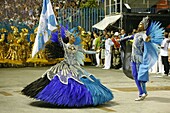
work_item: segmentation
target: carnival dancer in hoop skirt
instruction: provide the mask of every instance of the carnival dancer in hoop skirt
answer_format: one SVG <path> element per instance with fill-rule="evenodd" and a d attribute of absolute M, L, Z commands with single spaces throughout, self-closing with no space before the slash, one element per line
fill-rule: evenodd
<path fill-rule="evenodd" d="M 58 106 L 67 107 L 77 107 L 92 106 L 96 106 L 104 103 L 109 101 L 113 99 L 113 96 L 111 91 L 103 85 L 101 83 L 99 80 L 95 78 L 95 76 L 89 73 L 80 66 L 84 64 L 83 63 L 84 53 L 89 54 L 94 54 L 97 52 L 91 51 L 87 51 L 83 49 L 80 45 L 81 41 L 80 38 L 73 34 L 67 36 L 69 39 L 69 41 L 66 45 L 61 39 L 66 38 L 65 34 L 69 35 L 68 31 L 66 34 L 66 29 L 63 27 L 61 27 L 61 33 L 55 32 L 52 36 L 51 40 L 54 42 L 60 42 L 63 46 L 65 52 L 64 56 L 64 60 L 48 69 L 39 79 L 33 82 L 24 88 L 22 91 L 23 94 L 32 98 L 56 105 Z"/>

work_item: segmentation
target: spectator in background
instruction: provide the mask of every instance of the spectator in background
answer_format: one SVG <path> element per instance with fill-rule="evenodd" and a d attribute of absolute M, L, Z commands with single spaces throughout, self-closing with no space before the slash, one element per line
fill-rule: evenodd
<path fill-rule="evenodd" d="M 102 35 L 101 38 L 100 43 L 101 55 L 100 54 L 101 58 L 100 56 L 101 60 L 101 65 L 105 66 L 104 65 L 105 60 L 104 62 L 105 58 L 105 43 L 107 31 L 105 30 L 104 30 Z"/>
<path fill-rule="evenodd" d="M 121 63 L 120 52 L 120 43 L 117 41 L 120 39 L 119 34 L 118 32 L 115 32 L 111 39 L 112 40 L 114 44 L 113 49 L 113 60 L 112 58 L 113 62 L 113 68 L 115 69 L 119 69 L 121 67 Z"/>
<path fill-rule="evenodd" d="M 168 61 L 170 64 L 170 45 L 169 43 L 168 50 Z M 170 44 L 170 31 L 168 34 L 168 41 Z"/>
<path fill-rule="evenodd" d="M 108 34 L 106 34 L 105 39 L 106 37 L 105 44 L 105 59 L 104 68 L 102 69 L 110 69 L 111 65 L 111 57 L 112 51 L 112 47 L 114 44 L 110 38 Z"/>
<path fill-rule="evenodd" d="M 94 36 L 94 32 L 92 32 L 91 35 L 91 40 L 92 44 L 91 42 L 92 46 L 91 44 L 91 50 L 94 51 L 95 51 L 95 44 L 96 38 Z M 92 64 L 90 65 L 96 65 L 97 64 L 96 61 L 96 55 L 94 54 L 89 55 L 91 56 Z"/>
<path fill-rule="evenodd" d="M 122 64 L 123 62 L 124 55 L 126 44 L 126 42 L 125 41 L 121 41 L 120 43 L 121 47 L 120 46 L 121 59 Z M 121 29 L 120 34 L 120 39 L 122 39 L 126 37 L 127 36 L 125 30 L 123 29 Z"/>
<path fill-rule="evenodd" d="M 75 1 L 71 1 L 71 6 L 73 9 L 77 9 L 77 5 Z"/>
<path fill-rule="evenodd" d="M 99 34 L 94 32 L 94 37 L 95 37 L 94 41 L 95 39 L 94 43 L 95 51 L 99 52 L 96 54 L 96 60 L 97 64 L 96 67 L 100 67 L 100 57 L 99 59 L 100 51 L 99 53 L 100 49 L 100 39 Z"/>
<path fill-rule="evenodd" d="M 168 44 L 169 46 L 168 39 L 168 33 L 166 32 L 163 34 L 165 35 L 164 39 L 161 44 L 161 48 L 160 53 L 162 61 L 162 63 L 164 66 L 164 75 L 168 76 L 169 72 L 169 68 L 168 55 Z"/>

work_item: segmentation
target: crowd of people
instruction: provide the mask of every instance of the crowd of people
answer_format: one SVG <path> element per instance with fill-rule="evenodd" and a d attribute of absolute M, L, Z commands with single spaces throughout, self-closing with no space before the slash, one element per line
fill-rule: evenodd
<path fill-rule="evenodd" d="M 98 33 L 94 33 L 95 40 L 92 40 L 96 42 L 93 42 L 93 46 L 94 46 L 96 51 L 100 50 L 100 54 L 96 54 L 96 57 L 92 59 L 96 59 L 97 60 L 93 60 L 93 64 L 97 65 L 95 66 L 98 67 L 103 67 L 103 69 L 108 69 L 112 68 L 117 69 L 122 69 L 123 58 L 124 54 L 122 51 L 125 49 L 123 44 L 120 43 L 119 40 L 129 35 L 134 35 L 132 34 L 136 33 L 136 29 L 133 29 L 132 33 L 130 34 L 126 34 L 125 30 L 123 29 L 118 32 L 113 33 L 113 31 L 104 31 L 99 35 Z M 151 73 L 161 73 L 165 75 L 168 75 L 169 73 L 168 53 L 169 44 L 170 36 L 170 32 L 166 31 L 165 30 L 164 36 L 164 40 L 160 46 L 158 47 L 159 49 L 159 57 L 157 63 L 148 71 Z M 132 44 L 132 41 L 130 41 L 128 42 Z M 104 61 L 105 58 L 105 63 Z M 109 58 L 108 56 L 109 54 Z M 105 51 L 107 52 L 104 52 Z"/>
<path fill-rule="evenodd" d="M 39 20 L 40 12 L 41 14 L 42 1 L 40 0 L 31 1 L 27 0 L 13 0 L 15 1 L 8 0 L 4 0 L 6 1 L 1 1 L 2 3 L 0 10 L 0 22 L 6 22 L 6 23 L 10 21 L 14 21 L 16 23 L 24 23 L 29 26 L 33 26 L 36 25 Z"/>
<path fill-rule="evenodd" d="M 5 1 L 0 1 L 1 5 L 2 3 L 0 10 L 0 29 L 5 28 L 9 34 L 10 33 L 13 32 L 11 28 L 11 26 L 14 26 L 18 28 L 19 32 L 21 32 L 21 29 L 24 28 L 28 29 L 28 40 L 29 42 L 30 34 L 34 33 L 35 28 L 38 26 L 39 21 L 42 8 L 42 0 L 37 0 L 33 1 L 27 0 L 16 0 L 12 1 L 8 0 L 3 0 Z M 68 24 L 70 28 L 73 27 L 80 25 L 80 21 L 79 17 L 84 15 L 81 15 L 81 8 L 85 7 L 83 5 L 89 2 L 86 0 L 82 0 L 78 1 L 74 0 L 51 0 L 51 1 L 56 18 L 58 23 L 64 25 Z M 91 6 L 86 6 L 89 7 Z"/>
<path fill-rule="evenodd" d="M 20 33 L 24 33 L 23 32 L 21 28 L 20 30 L 18 26 L 21 26 L 21 23 L 30 32 L 31 30 L 31 33 L 27 33 L 25 37 L 29 44 L 35 37 L 35 32 L 34 31 L 37 27 L 37 26 L 41 12 L 42 5 L 42 1 L 40 0 L 31 1 L 27 0 L 16 0 L 12 1 L 8 0 L 5 0 L 4 3 L 1 0 L 2 6 L 0 11 L 1 33 L 1 38 L 6 37 L 5 43 L 6 42 L 9 46 L 11 42 L 8 40 L 12 40 L 8 37 L 15 34 L 11 27 L 12 26 L 18 27 L 18 30 L 16 34 L 21 37 Z M 90 45 L 86 44 L 86 41 L 83 42 L 85 46 L 84 45 L 85 49 L 99 51 L 99 53 L 94 56 L 95 55 L 86 55 L 86 60 L 91 62 L 92 65 L 96 65 L 96 67 L 103 67 L 103 69 L 108 69 L 112 68 L 117 69 L 121 69 L 123 60 L 122 56 L 124 47 L 122 45 L 121 47 L 121 42 L 118 42 L 118 40 L 128 35 L 128 33 L 127 35 L 124 29 L 121 30 L 117 32 L 109 30 L 107 32 L 106 30 L 98 32 L 93 31 L 86 37 L 91 37 L 86 39 L 91 41 Z M 68 1 L 60 0 L 51 0 L 56 17 L 63 17 L 63 19 L 67 19 L 70 15 L 73 15 L 78 11 L 76 10 L 88 1 L 86 0 L 77 1 L 75 0 L 66 0 Z M 152 72 L 162 72 L 161 69 L 160 61 L 156 64 L 160 66 L 155 66 L 149 71 Z M 68 14 L 67 16 L 64 12 L 65 9 L 69 9 L 76 12 L 71 12 L 69 16 Z M 6 24 L 10 24 L 6 30 L 3 30 L 3 26 L 2 23 L 6 25 Z M 136 33 L 136 29 L 132 30 L 132 34 Z M 161 54 L 163 53 L 161 52 L 160 52 L 161 56 L 165 56 Z M 31 39 L 31 35 L 34 38 Z M 81 36 L 84 38 L 87 36 Z M 165 67 L 167 71 L 167 66 Z M 5 36 L 2 35 L 5 33 Z M 10 29 L 11 31 L 8 30 Z M 6 47 L 9 48 L 11 47 Z"/>
<path fill-rule="evenodd" d="M 0 10 L 0 22 L 3 23 L 8 23 L 12 21 L 16 24 L 20 23 L 24 23 L 26 25 L 30 27 L 34 26 L 38 23 L 42 8 L 42 0 L 36 0 L 32 1 L 28 0 L 13 0 L 15 1 L 7 0 L 3 0 L 5 1 L 0 1 L 1 5 L 2 3 Z M 63 18 L 65 19 L 69 16 L 74 14 L 76 10 L 80 9 L 78 8 L 83 8 L 84 6 L 88 1 L 86 0 L 76 1 L 78 0 L 51 0 L 51 1 L 55 15 L 56 15 L 57 19 Z M 68 11 L 69 9 L 70 13 L 68 14 L 67 15 L 65 11 L 69 12 Z M 97 3 L 93 3 L 96 4 L 97 6 Z M 86 6 L 89 7 L 91 6 Z"/>
<path fill-rule="evenodd" d="M 120 39 L 120 36 L 118 32 L 116 32 L 104 30 L 103 33 L 98 34 L 100 33 L 93 32 L 94 38 L 93 42 L 92 43 L 92 49 L 97 50 L 95 51 L 100 51 L 97 55 L 96 53 L 95 59 L 97 60 L 93 60 L 93 64 L 96 64 L 96 67 L 103 67 L 103 69 L 108 69 L 113 68 L 117 69 L 121 68 L 121 63 L 120 46 L 120 42 L 119 44 L 118 39 Z M 122 36 L 126 34 L 125 33 L 123 29 L 122 30 Z"/>

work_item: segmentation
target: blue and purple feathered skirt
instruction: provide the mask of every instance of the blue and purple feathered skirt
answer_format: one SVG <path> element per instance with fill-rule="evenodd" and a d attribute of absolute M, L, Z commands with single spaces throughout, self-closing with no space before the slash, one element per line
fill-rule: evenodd
<path fill-rule="evenodd" d="M 96 106 L 107 102 L 113 99 L 113 95 L 111 91 L 103 85 L 102 85 L 98 79 L 97 79 L 92 75 L 91 75 L 88 77 L 81 77 L 80 80 L 83 83 L 80 83 L 74 79 L 73 78 L 69 78 L 67 84 L 62 83 L 58 76 L 54 76 L 50 81 L 47 75 L 44 75 L 44 76 L 40 78 L 28 85 L 22 90 L 22 94 L 23 94 L 32 98 L 46 102 L 52 104 L 59 106 L 68 107 L 77 107 L 92 106 Z"/>

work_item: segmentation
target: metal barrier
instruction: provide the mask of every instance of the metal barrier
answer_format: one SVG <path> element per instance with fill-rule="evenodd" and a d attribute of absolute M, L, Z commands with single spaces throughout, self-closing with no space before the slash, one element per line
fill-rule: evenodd
<path fill-rule="evenodd" d="M 92 26 L 100 21 L 104 18 L 104 9 L 102 8 L 85 8 L 81 9 L 70 9 L 60 10 L 58 11 L 58 15 L 57 19 L 59 23 L 60 24 L 66 26 L 67 24 L 69 28 L 73 28 L 74 27 L 79 26 L 83 27 L 86 31 L 92 31 Z"/>

